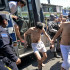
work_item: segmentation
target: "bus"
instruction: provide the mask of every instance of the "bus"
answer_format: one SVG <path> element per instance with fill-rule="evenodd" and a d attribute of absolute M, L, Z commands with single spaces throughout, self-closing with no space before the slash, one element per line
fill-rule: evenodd
<path fill-rule="evenodd" d="M 63 8 L 62 13 L 65 18 L 66 15 L 67 17 L 70 12 L 70 10 L 68 9 L 64 9 Z"/>
<path fill-rule="evenodd" d="M 19 8 L 18 6 L 17 14 L 15 14 L 19 17 L 19 21 L 18 19 L 19 23 L 22 23 L 18 25 L 20 26 L 18 27 L 22 26 L 20 30 L 21 37 L 24 33 L 25 32 L 26 32 L 28 28 L 32 27 L 36 25 L 36 22 L 41 21 L 40 17 L 41 17 L 39 13 L 40 13 L 40 8 L 41 4 L 40 6 L 40 0 L 26 0 L 26 6 L 22 8 Z M 13 39 L 13 44 L 15 51 L 18 57 L 19 55 L 20 59 L 22 57 L 24 57 L 32 53 L 33 53 L 31 46 L 31 42 L 30 35 L 27 36 L 27 40 L 28 44 L 27 48 L 24 48 L 24 46 L 20 41 L 16 41 L 19 40 L 16 35 L 14 25 L 13 27 L 13 22 L 11 16 L 9 7 L 8 2 L 8 0 L 0 0 L 0 16 L 2 14 L 6 15 L 6 16 L 8 19 L 8 24 L 7 29 L 9 33 Z M 42 35 L 42 39 L 44 42 L 46 46 L 46 43 L 48 47 L 48 42 L 46 38 Z"/>

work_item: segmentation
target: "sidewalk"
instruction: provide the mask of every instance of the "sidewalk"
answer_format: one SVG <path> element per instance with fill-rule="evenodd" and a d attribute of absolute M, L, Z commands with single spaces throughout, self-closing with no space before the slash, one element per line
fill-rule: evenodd
<path fill-rule="evenodd" d="M 47 47 L 48 52 L 47 50 L 48 57 L 45 62 L 45 68 L 44 66 L 42 70 L 60 70 L 62 61 L 62 58 L 55 58 L 53 57 L 53 53 L 50 52 L 49 47 Z M 38 68 L 37 65 L 37 61 L 34 62 L 28 66 L 21 70 L 36 70 Z M 60 56 L 60 53 L 59 54 Z"/>

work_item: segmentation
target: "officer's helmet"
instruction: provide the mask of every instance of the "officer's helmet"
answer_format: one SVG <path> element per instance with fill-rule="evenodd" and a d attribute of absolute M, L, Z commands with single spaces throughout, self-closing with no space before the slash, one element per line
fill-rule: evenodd
<path fill-rule="evenodd" d="M 55 21 L 53 20 L 57 17 L 53 14 L 51 14 L 50 17 L 50 21 Z"/>

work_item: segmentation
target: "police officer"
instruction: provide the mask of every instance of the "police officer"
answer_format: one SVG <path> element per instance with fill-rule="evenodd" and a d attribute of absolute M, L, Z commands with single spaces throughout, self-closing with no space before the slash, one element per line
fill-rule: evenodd
<path fill-rule="evenodd" d="M 48 24 L 48 34 L 50 35 L 51 39 L 52 39 L 58 30 L 59 28 L 57 20 L 55 15 L 51 15 L 50 18 L 51 16 L 50 21 Z M 54 53 L 54 57 L 58 58 L 61 57 L 57 55 L 56 46 L 54 43 L 53 47 L 54 47 L 53 49 L 51 45 L 50 48 L 53 53 Z"/>
<path fill-rule="evenodd" d="M 10 36 L 6 30 L 3 28 L 6 28 L 6 25 L 8 25 L 8 23 L 6 19 L 6 15 L 0 15 L 0 60 L 4 62 L 4 64 L 5 62 L 7 66 L 8 66 L 13 70 L 18 70 L 17 65 L 15 65 L 21 63 L 21 60 L 17 57 L 13 51 L 12 47 L 13 49 L 12 42 Z"/>

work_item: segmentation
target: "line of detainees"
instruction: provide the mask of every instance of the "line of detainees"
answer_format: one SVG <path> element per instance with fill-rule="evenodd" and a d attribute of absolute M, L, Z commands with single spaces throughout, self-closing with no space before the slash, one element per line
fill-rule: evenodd
<path fill-rule="evenodd" d="M 70 21 L 70 14 L 69 12 L 68 16 L 63 16 L 63 14 L 60 14 L 59 16 L 52 14 L 50 16 L 48 20 L 47 18 L 47 32 L 52 40 L 52 38 L 53 38 L 56 33 L 59 29 L 62 23 L 63 24 L 65 22 L 66 22 Z M 57 53 L 57 52 L 61 52 L 60 48 L 60 44 L 61 36 L 60 36 L 56 39 L 55 43 L 56 44 L 52 46 L 54 47 L 53 49 L 51 45 L 50 47 L 50 51 L 53 52 L 54 56 L 54 57 L 59 58 L 60 57 Z"/>

